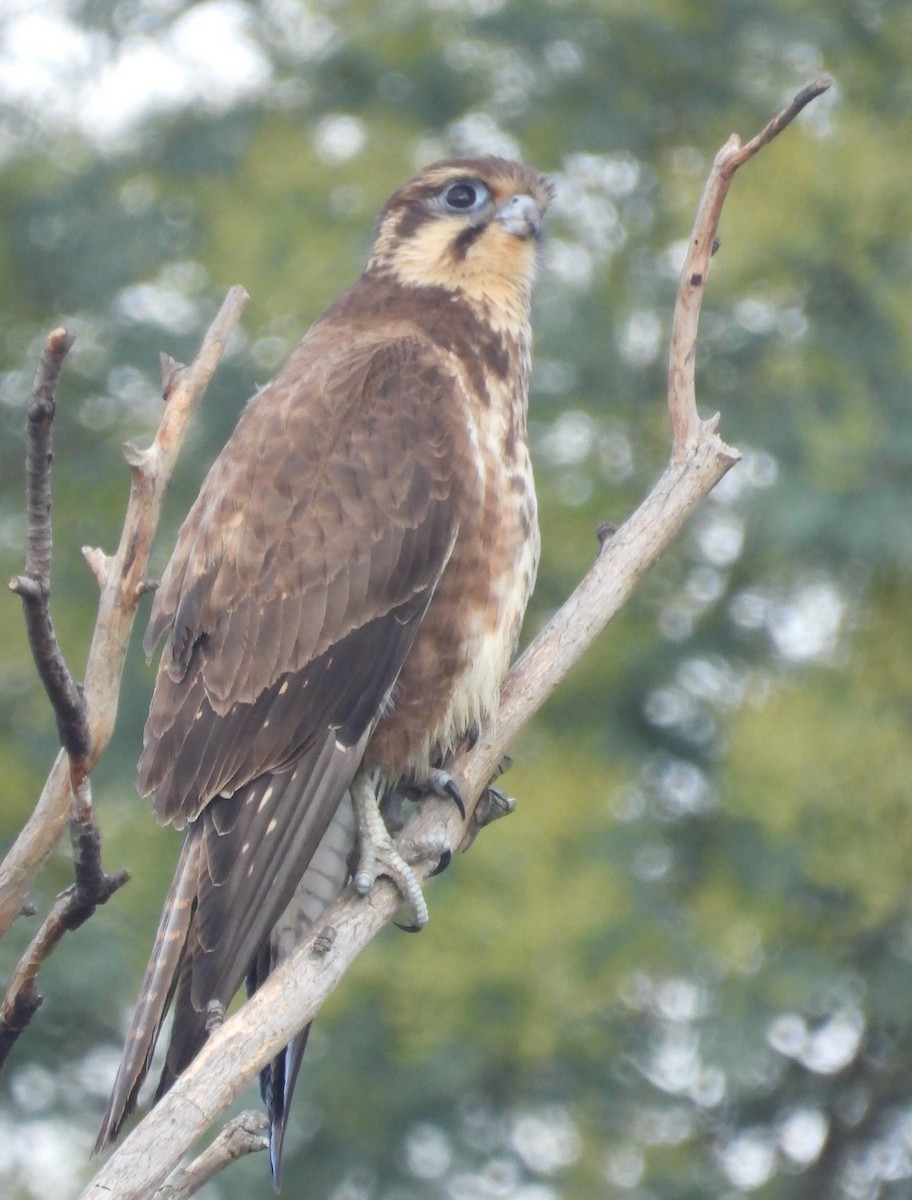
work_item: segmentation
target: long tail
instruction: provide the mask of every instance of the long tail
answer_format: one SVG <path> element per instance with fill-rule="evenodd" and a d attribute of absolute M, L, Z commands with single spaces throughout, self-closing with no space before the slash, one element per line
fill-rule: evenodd
<path fill-rule="evenodd" d="M 166 904 L 110 1100 L 95 1147 L 99 1151 L 112 1141 L 134 1106 L 149 1066 L 165 1013 L 173 1000 L 174 1014 L 165 1063 L 155 1099 L 160 1099 L 205 1043 L 211 1021 L 220 1008 L 223 1013 L 273 934 L 319 848 L 355 773 L 369 729 L 353 747 L 341 743 L 330 728 L 322 740 L 313 744 L 290 769 L 260 776 L 230 796 L 213 798 L 189 830 Z M 318 911 L 338 893 L 345 881 L 343 877 Z M 326 884 L 313 885 L 321 896 Z"/>
<path fill-rule="evenodd" d="M 123 1123 L 136 1107 L 139 1092 L 148 1071 L 158 1036 L 172 997 L 194 910 L 199 870 L 199 857 L 202 845 L 199 828 L 194 828 L 188 833 L 164 907 L 152 952 L 144 977 L 140 994 L 128 1033 L 114 1085 L 94 1148 L 97 1154 L 115 1139 Z"/>
<path fill-rule="evenodd" d="M 306 933 L 343 889 L 349 879 L 349 858 L 355 839 L 355 820 L 350 800 L 347 795 L 341 803 L 287 909 L 252 964 L 247 980 L 247 994 L 253 994 L 271 972 L 300 942 Z M 260 1087 L 270 1124 L 270 1165 L 274 1187 L 278 1191 L 280 1184 L 282 1151 L 290 1106 L 310 1029 L 309 1024 L 260 1074 Z"/>

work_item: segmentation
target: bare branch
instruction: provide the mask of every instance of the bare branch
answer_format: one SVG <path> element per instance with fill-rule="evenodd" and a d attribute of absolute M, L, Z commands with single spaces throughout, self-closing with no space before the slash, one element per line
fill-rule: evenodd
<path fill-rule="evenodd" d="M 828 76 L 823 76 L 799 92 L 790 104 L 775 117 L 753 138 L 743 145 L 734 133 L 716 155 L 701 198 L 678 288 L 672 328 L 668 378 L 668 401 L 673 435 L 672 464 L 686 459 L 701 436 L 701 424 L 696 405 L 695 380 L 695 351 L 703 289 L 709 274 L 710 261 L 714 251 L 721 210 L 736 170 L 781 132 L 808 103 L 831 87 L 832 81 Z"/>
<path fill-rule="evenodd" d="M 89 562 L 101 587 L 99 610 L 86 667 L 84 690 L 90 742 L 84 773 L 86 777 L 110 741 L 115 719 L 124 660 L 139 599 L 146 587 L 146 571 L 151 544 L 159 519 L 163 497 L 188 424 L 238 322 L 248 296 L 242 288 L 232 288 L 207 333 L 198 354 L 189 368 L 170 363 L 165 390 L 166 407 L 152 446 L 131 462 L 132 484 L 123 531 L 117 552 L 110 560 L 93 551 Z M 22 908 L 30 879 L 57 845 L 69 815 L 70 784 L 68 759 L 62 751 L 51 770 L 36 808 L 0 868 L 0 936 L 5 933 Z"/>
<path fill-rule="evenodd" d="M 0 1066 L 4 1063 L 17 1038 L 27 1028 L 42 1002 L 42 998 L 37 989 L 27 982 L 11 996 L 9 1006 L 4 1005 L 2 1029 L 0 1027 Z"/>
<path fill-rule="evenodd" d="M 123 870 L 113 877 L 106 875 L 101 866 L 101 841 L 95 821 L 91 817 L 84 821 L 70 820 L 70 830 L 73 852 L 75 882 L 58 896 L 50 913 L 41 926 L 16 968 L 0 1008 L 0 1068 L 4 1063 L 13 1045 L 43 1001 L 36 985 L 39 970 L 64 935 L 77 929 L 129 879 L 129 873 Z"/>
<path fill-rule="evenodd" d="M 481 798 L 508 745 L 622 606 L 709 492 L 739 457 L 717 435 L 718 418 L 700 422 L 696 412 L 693 357 L 702 291 L 720 213 L 734 167 L 726 158 L 724 179 L 718 161 L 730 149 L 732 141 L 717 156 L 699 210 L 675 308 L 669 375 L 669 402 L 674 442 L 670 463 L 642 505 L 619 529 L 603 537 L 599 556 L 576 590 L 514 666 L 504 684 L 497 721 L 472 747 L 456 755 L 446 767 L 457 778 L 467 811 L 463 820 L 453 804 L 429 798 L 404 830 L 399 842 L 404 848 L 432 835 L 464 850 L 486 819 L 509 808 Z M 192 1063 L 107 1162 L 83 1192 L 80 1200 L 144 1200 L 172 1170 L 188 1147 L 255 1076 L 315 1015 L 358 955 L 393 918 L 402 900 L 388 880 L 381 879 L 366 899 L 349 888 L 312 928 L 307 938 L 235 1015 L 214 1031 Z M 788 123 L 807 89 L 760 136 L 759 147 Z M 419 877 L 426 879 L 434 864 L 419 860 L 414 866 Z"/>
<path fill-rule="evenodd" d="M 74 339 L 62 328 L 48 336 L 28 408 L 27 508 L 28 518 L 26 572 L 9 585 L 22 596 L 32 653 L 55 712 L 62 749 L 33 816 L 5 862 L 0 877 L 13 885 L 7 894 L 6 926 L 15 916 L 11 905 L 58 840 L 68 812 L 76 882 L 60 895 L 14 971 L 0 1010 L 0 1065 L 43 1001 L 36 984 L 39 970 L 65 933 L 77 929 L 129 879 L 127 871 L 108 877 L 101 866 L 101 838 L 94 819 L 89 774 L 110 736 L 110 727 L 90 727 L 88 703 L 101 696 L 113 725 L 122 666 L 136 605 L 149 586 L 143 575 L 165 485 L 184 429 L 230 333 L 233 323 L 215 341 L 218 353 L 196 377 L 202 384 L 193 391 L 194 373 L 169 360 L 167 410 L 154 445 L 148 452 L 133 451 L 126 456 L 134 470 L 130 503 L 118 554 L 113 560 L 97 549 L 83 552 L 101 588 L 99 617 L 89 656 L 86 699 L 63 662 L 50 617 L 52 428 L 56 409 L 56 386 L 61 364 Z M 235 323 L 246 295 L 234 295 Z M 197 362 L 213 347 L 211 328 Z M 231 293 L 212 329 L 217 328 L 232 298 Z"/>
<path fill-rule="evenodd" d="M 66 932 L 77 928 L 127 880 L 126 872 L 113 879 L 101 867 L 101 840 L 93 816 L 88 769 L 91 741 L 84 700 L 62 656 L 50 614 L 50 578 L 52 562 L 52 492 L 53 424 L 56 413 L 56 387 L 61 366 L 75 338 L 59 327 L 46 340 L 27 410 L 27 529 L 25 574 L 10 581 L 10 586 L 22 599 L 28 637 L 36 667 L 52 705 L 63 750 L 68 760 L 70 828 L 74 855 L 75 884 L 61 895 L 18 965 L 0 1009 L 0 1065 L 43 1001 L 36 985 L 38 970 Z"/>
<path fill-rule="evenodd" d="M 29 644 L 38 672 L 52 705 L 62 746 L 74 763 L 86 760 L 90 750 L 90 736 L 82 697 L 64 661 L 56 636 L 49 609 L 52 550 L 52 498 L 53 424 L 56 412 L 56 389 L 61 366 L 75 339 L 65 328 L 61 327 L 50 332 L 45 342 L 27 410 L 27 500 L 27 532 L 25 573 L 10 580 L 9 588 L 21 596 Z"/>
<path fill-rule="evenodd" d="M 787 106 L 768 122 L 765 127 L 734 154 L 728 168 L 732 173 L 777 136 L 816 98 L 830 89 L 834 80 L 828 75 L 824 74 L 798 92 Z"/>
<path fill-rule="evenodd" d="M 84 558 L 100 588 L 105 586 L 112 560 L 104 551 L 97 547 L 83 546 L 82 553 Z"/>
<path fill-rule="evenodd" d="M 230 1121 L 209 1146 L 188 1166 L 175 1172 L 162 1187 L 155 1192 L 151 1200 L 184 1200 L 197 1192 L 200 1188 L 228 1165 L 240 1158 L 267 1148 L 269 1139 L 263 1134 L 269 1125 L 264 1113 L 244 1112 Z"/>

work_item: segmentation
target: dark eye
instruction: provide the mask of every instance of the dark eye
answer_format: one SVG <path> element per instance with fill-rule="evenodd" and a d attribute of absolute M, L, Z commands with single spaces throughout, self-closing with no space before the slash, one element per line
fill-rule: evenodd
<path fill-rule="evenodd" d="M 443 200 L 446 207 L 452 211 L 463 212 L 473 211 L 483 206 L 489 196 L 487 188 L 481 182 L 461 180 L 447 186 L 443 193 Z"/>

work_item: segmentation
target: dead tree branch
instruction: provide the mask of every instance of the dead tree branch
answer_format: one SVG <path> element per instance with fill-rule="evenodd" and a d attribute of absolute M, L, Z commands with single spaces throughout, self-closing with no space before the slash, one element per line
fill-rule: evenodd
<path fill-rule="evenodd" d="M 44 346 L 27 410 L 27 531 L 25 572 L 9 581 L 9 588 L 21 596 L 29 644 L 37 670 L 54 709 L 61 744 L 74 764 L 88 758 L 91 741 L 81 695 L 63 659 L 51 618 L 49 605 L 52 552 L 52 498 L 53 424 L 56 412 L 56 386 L 62 364 L 75 339 L 65 328 L 60 327 L 50 333 Z"/>
<path fill-rule="evenodd" d="M 129 879 L 127 871 L 109 877 L 102 868 L 100 835 L 93 816 L 90 773 L 111 737 L 126 649 L 138 601 L 146 587 L 145 571 L 166 485 L 187 425 L 247 300 L 241 288 L 228 296 L 191 369 L 166 360 L 163 381 L 166 409 L 153 445 L 146 453 L 124 447 L 133 472 L 133 484 L 119 551 L 112 560 L 97 549 L 85 553 L 101 588 L 99 614 L 87 664 L 85 688 L 80 690 L 63 660 L 50 615 L 50 577 L 52 553 L 52 437 L 58 373 L 74 339 L 64 328 L 54 330 L 46 341 L 28 407 L 27 506 L 28 527 L 25 571 L 8 585 L 22 597 L 29 640 L 36 666 L 54 710 L 62 748 L 35 811 L 0 869 L 0 933 L 4 933 L 23 906 L 29 881 L 58 843 L 65 823 L 69 824 L 75 883 L 61 893 L 14 971 L 0 1008 L 0 1066 L 42 1002 L 35 982 L 42 965 L 66 933 L 79 927 Z"/>
<path fill-rule="evenodd" d="M 54 711 L 61 744 L 69 765 L 69 804 L 75 883 L 59 896 L 51 912 L 18 965 L 0 1009 L 0 1065 L 43 1001 L 36 984 L 38 970 L 65 932 L 76 929 L 128 879 L 126 871 L 109 878 L 101 867 L 101 840 L 93 815 L 87 764 L 92 747 L 84 699 L 63 658 L 50 613 L 52 549 L 52 492 L 53 424 L 56 413 L 56 386 L 62 364 L 75 339 L 63 328 L 57 328 L 46 339 L 27 410 L 27 528 L 25 573 L 10 580 L 9 587 L 22 598 L 28 639 L 35 664 Z"/>
<path fill-rule="evenodd" d="M 754 137 L 743 145 L 737 134 L 732 134 L 716 155 L 701 198 L 680 280 L 673 317 L 668 378 L 668 399 L 672 428 L 672 464 L 685 460 L 706 431 L 697 411 L 695 399 L 695 350 L 702 296 L 714 250 L 721 211 L 736 171 L 781 132 L 813 100 L 831 87 L 832 79 L 824 75 L 808 85 Z M 718 423 L 718 415 L 711 420 Z"/>
<path fill-rule="evenodd" d="M 154 1194 L 152 1200 L 186 1200 L 228 1165 L 247 1154 L 259 1152 L 267 1148 L 269 1139 L 264 1135 L 269 1123 L 264 1114 L 255 1112 L 244 1112 L 231 1120 L 207 1148 L 188 1166 L 177 1171 Z"/>
<path fill-rule="evenodd" d="M 453 804 L 427 800 L 399 838 L 403 851 L 431 834 L 463 849 L 488 813 L 475 815 L 479 800 L 509 744 L 617 612 L 717 482 L 740 457 L 717 436 L 718 416 L 702 422 L 695 406 L 694 358 L 699 310 L 722 205 L 735 170 L 780 131 L 807 102 L 830 85 L 824 78 L 805 90 L 755 138 L 744 146 L 733 137 L 717 155 L 699 208 L 676 301 L 669 369 L 669 399 L 673 437 L 671 461 L 642 505 L 616 532 L 604 539 L 598 558 L 572 595 L 514 666 L 503 687 L 499 717 L 475 745 L 456 756 L 446 767 L 458 779 L 467 810 L 463 821 Z M 239 1011 L 214 1032 L 187 1070 L 109 1159 L 82 1193 L 81 1200 L 143 1200 L 153 1194 L 187 1149 L 267 1063 L 317 1012 L 354 960 L 395 914 L 401 900 L 392 884 L 382 879 L 368 898 L 359 898 L 350 887 L 316 924 L 305 941 Z M 424 878 L 433 865 L 419 861 L 415 870 Z"/>
<path fill-rule="evenodd" d="M 0 1008 L 0 1069 L 4 1065 L 9 1052 L 43 1002 L 43 998 L 37 988 L 37 977 L 41 967 L 66 933 L 74 931 L 93 915 L 97 907 L 103 904 L 129 880 L 129 872 L 124 870 L 111 877 L 103 871 L 101 863 L 101 840 L 89 799 L 87 819 L 71 818 L 69 823 L 73 858 L 75 882 L 58 895 L 53 907 L 17 965 Z"/>
<path fill-rule="evenodd" d="M 83 551 L 100 587 L 99 611 L 87 661 L 83 692 L 89 731 L 89 748 L 85 758 L 85 780 L 109 742 L 113 731 L 124 661 L 139 599 L 147 588 L 146 571 L 152 540 L 158 524 L 163 498 L 188 424 L 236 326 L 248 297 L 239 286 L 231 290 L 204 338 L 199 354 L 188 368 L 167 359 L 163 362 L 164 413 L 151 447 L 141 451 L 128 443 L 124 449 L 133 477 L 121 541 L 113 558 L 94 548 Z M 0 867 L 0 937 L 7 931 L 23 907 L 30 880 L 58 844 L 70 812 L 70 773 L 67 753 L 60 751 L 34 811 Z"/>

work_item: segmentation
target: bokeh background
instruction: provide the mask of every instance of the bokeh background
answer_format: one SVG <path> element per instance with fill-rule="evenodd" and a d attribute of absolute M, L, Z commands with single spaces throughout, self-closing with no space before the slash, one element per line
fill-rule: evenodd
<path fill-rule="evenodd" d="M 285 1195 L 313 1200 L 489 1200 L 890 1198 L 912 1197 L 912 723 L 910 313 L 912 294 L 912 9 L 907 0 L 219 0 L 4 0 L 0 13 L 0 557 L 7 576 L 22 568 L 23 410 L 43 334 L 64 320 L 78 336 L 63 376 L 57 432 L 54 613 L 70 665 L 81 672 L 97 593 L 79 546 L 115 547 L 129 481 L 119 444 L 149 438 L 160 414 L 157 351 L 188 359 L 229 284 L 244 283 L 252 303 L 185 448 L 154 554 L 159 570 L 201 478 L 254 386 L 265 381 L 309 322 L 361 269 L 377 207 L 417 166 L 451 151 L 517 154 L 553 175 L 558 188 L 538 289 L 532 429 L 545 552 L 527 637 L 549 616 L 596 554 L 596 524 L 624 519 L 660 472 L 669 451 L 663 373 L 676 274 L 710 158 L 732 129 L 748 136 L 823 68 L 836 86 L 738 177 L 725 210 L 701 327 L 698 380 L 702 412 L 723 411 L 722 432 L 745 456 L 518 745 L 506 786 L 519 805 L 428 891 L 433 920 L 417 939 L 388 931 L 359 961 L 315 1027 L 289 1133 Z M 180 839 L 156 826 L 131 782 L 153 671 L 133 652 L 115 741 L 94 782 L 108 868 L 130 867 L 134 881 L 54 955 L 42 977 L 47 1001 L 0 1079 L 0 1192 L 11 1200 L 63 1200 L 77 1193 Z M 0 619 L 0 837 L 9 842 L 33 804 L 55 750 L 53 720 L 30 663 L 14 596 Z M 204 1194 L 231 1200 L 271 1194 L 261 1155 L 228 1170 Z M 64 849 L 34 888 L 40 913 L 70 876 Z M 5 976 L 39 918 L 27 918 L 0 950 Z"/>

